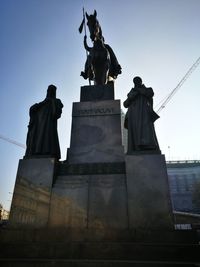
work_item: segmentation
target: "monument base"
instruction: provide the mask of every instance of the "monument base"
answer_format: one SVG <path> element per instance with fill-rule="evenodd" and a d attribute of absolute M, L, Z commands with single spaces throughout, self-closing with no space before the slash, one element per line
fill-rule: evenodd
<path fill-rule="evenodd" d="M 63 163 L 55 163 L 55 159 L 48 158 L 20 160 L 13 199 L 10 218 L 10 225 L 36 228 L 51 227 L 71 228 L 84 229 L 96 229 L 97 232 L 107 232 L 113 229 L 123 230 L 126 229 L 143 229 L 150 230 L 159 229 L 168 230 L 174 228 L 170 198 L 168 180 L 166 166 L 164 156 L 156 154 L 148 155 L 129 155 L 125 156 L 125 162 L 120 161 L 103 163 L 86 163 L 72 164 L 67 162 Z"/>
<path fill-rule="evenodd" d="M 168 181 L 167 170 L 164 156 L 157 154 L 148 155 L 142 154 L 133 155 L 127 155 L 125 159 L 126 161 L 126 171 L 128 194 L 129 227 L 137 229 L 143 228 L 144 229 L 173 229 L 174 227 L 172 215 L 172 211 L 171 204 Z"/>
<path fill-rule="evenodd" d="M 62 231 L 57 231 L 57 229 L 45 230 L 9 230 L 5 229 L 0 231 L 0 267 L 59 267 L 102 267 L 100 266 L 109 267 L 175 267 L 192 267 L 199 266 L 200 260 L 200 247 L 194 231 L 186 231 L 160 232 L 144 233 L 143 238 L 137 236 L 137 231 L 129 231 L 129 235 L 127 239 L 119 239 L 118 242 L 113 242 L 108 238 L 100 241 L 88 240 L 88 236 L 92 236 L 92 232 L 87 231 L 83 239 L 72 238 L 72 234 L 70 230 L 60 229 Z"/>
<path fill-rule="evenodd" d="M 49 227 L 75 228 L 84 230 L 91 229 L 97 233 L 104 233 L 114 230 L 114 231 L 128 228 L 127 201 L 127 192 L 125 179 L 125 175 L 121 174 L 99 175 L 77 175 L 59 176 L 52 191 L 50 215 L 49 220 Z"/>
<path fill-rule="evenodd" d="M 53 158 L 35 158 L 33 159 L 28 159 L 20 160 L 19 163 L 17 175 L 13 197 L 10 215 L 9 221 L 9 225 L 13 227 L 20 227 L 41 228 L 46 227 L 48 223 L 51 192 L 54 178 L 55 164 L 56 160 Z"/>

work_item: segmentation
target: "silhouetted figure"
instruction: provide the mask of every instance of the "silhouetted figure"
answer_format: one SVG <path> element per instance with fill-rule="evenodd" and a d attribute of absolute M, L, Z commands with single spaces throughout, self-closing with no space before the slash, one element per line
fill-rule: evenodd
<path fill-rule="evenodd" d="M 50 156 L 59 159 L 60 157 L 60 150 L 57 129 L 57 121 L 61 116 L 63 105 L 60 99 L 56 99 L 56 89 L 57 89 L 54 85 L 50 85 L 47 90 L 47 95 L 44 101 L 35 104 L 31 107 L 29 112 L 30 116 L 30 121 L 28 127 L 27 141 L 26 143 L 27 147 L 25 157 L 37 156 L 41 155 L 46 156 Z"/>
<path fill-rule="evenodd" d="M 89 53 L 87 60 L 85 64 L 85 71 L 80 73 L 85 79 L 89 78 L 90 80 L 94 80 L 94 83 L 98 85 L 102 85 L 107 83 L 108 73 L 110 66 L 110 55 L 104 44 L 102 40 L 100 39 L 95 40 L 93 44 L 93 47 L 89 47 L 87 44 L 86 39 L 86 35 L 84 38 L 84 44 L 85 48 Z"/>
<path fill-rule="evenodd" d="M 153 97 L 154 93 L 152 88 L 148 88 L 142 83 L 142 79 L 139 77 L 135 77 L 133 80 L 135 86 L 131 90 L 128 94 L 127 98 L 124 102 L 124 107 L 128 109 L 125 120 L 125 126 L 128 130 L 128 149 L 127 154 L 131 154 L 132 152 L 137 151 L 152 150 L 159 151 L 159 146 L 156 135 L 154 127 L 154 121 L 160 117 L 153 111 Z"/>
<path fill-rule="evenodd" d="M 121 68 L 115 55 L 112 49 L 109 45 L 105 43 L 104 37 L 102 36 L 102 32 L 101 27 L 97 19 L 97 13 L 95 9 L 94 14 L 90 15 L 86 14 L 87 19 L 87 23 L 90 33 L 90 37 L 93 43 L 93 48 L 88 47 L 85 36 L 84 41 L 84 46 L 86 50 L 90 52 L 85 65 L 85 70 L 81 72 L 81 76 L 85 79 L 94 80 L 94 84 L 105 84 L 111 79 L 116 79 L 119 73 L 121 75 Z"/>

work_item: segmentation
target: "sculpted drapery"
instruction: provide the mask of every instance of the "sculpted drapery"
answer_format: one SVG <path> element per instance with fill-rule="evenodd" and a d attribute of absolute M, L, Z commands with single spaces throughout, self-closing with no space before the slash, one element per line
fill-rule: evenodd
<path fill-rule="evenodd" d="M 125 120 L 125 126 L 128 130 L 128 149 L 127 153 L 130 154 L 135 151 L 154 150 L 159 151 L 159 146 L 156 135 L 154 125 L 154 121 L 160 117 L 153 111 L 153 97 L 154 93 L 152 88 L 148 88 L 143 85 L 140 77 L 135 77 L 133 81 L 135 85 L 128 94 L 127 98 L 124 102 L 124 107 L 128 108 Z"/>
<path fill-rule="evenodd" d="M 56 88 L 54 85 L 50 85 L 47 92 L 47 96 L 44 101 L 34 104 L 30 109 L 30 121 L 28 126 L 27 143 L 26 141 L 27 147 L 25 156 L 28 157 L 41 155 L 54 157 L 58 159 L 60 158 L 60 149 L 57 130 L 57 119 L 61 116 L 63 104 L 62 104 L 61 100 L 56 98 Z"/>

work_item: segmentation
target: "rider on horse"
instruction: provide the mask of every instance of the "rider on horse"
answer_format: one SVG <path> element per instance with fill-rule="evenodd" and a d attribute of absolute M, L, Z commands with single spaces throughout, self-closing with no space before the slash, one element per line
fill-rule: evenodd
<path fill-rule="evenodd" d="M 121 67 L 118 62 L 116 57 L 112 49 L 109 45 L 104 43 L 104 38 L 102 34 L 101 26 L 96 18 L 97 14 L 94 10 L 94 14 L 89 16 L 86 12 L 87 21 L 88 20 L 87 24 L 90 31 L 90 37 L 93 42 L 93 47 L 90 47 L 87 45 L 86 36 L 84 38 L 84 45 L 85 49 L 89 52 L 85 66 L 85 70 L 81 72 L 81 76 L 85 79 L 89 78 L 89 80 L 94 80 L 96 84 L 106 84 L 108 80 L 108 77 L 113 77 L 111 78 L 116 79 L 121 72 Z"/>

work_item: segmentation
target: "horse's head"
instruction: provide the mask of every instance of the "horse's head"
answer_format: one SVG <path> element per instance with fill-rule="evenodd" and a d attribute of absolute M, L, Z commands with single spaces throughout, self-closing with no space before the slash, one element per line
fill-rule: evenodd
<path fill-rule="evenodd" d="M 94 12 L 94 14 L 88 15 L 86 11 L 87 23 L 90 33 L 90 37 L 92 41 L 95 41 L 97 39 L 101 39 L 102 37 L 102 33 L 100 25 L 96 17 L 97 17 L 97 13 L 95 9 Z"/>

